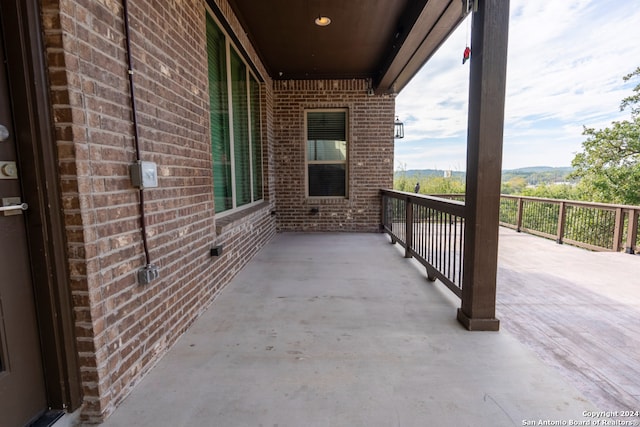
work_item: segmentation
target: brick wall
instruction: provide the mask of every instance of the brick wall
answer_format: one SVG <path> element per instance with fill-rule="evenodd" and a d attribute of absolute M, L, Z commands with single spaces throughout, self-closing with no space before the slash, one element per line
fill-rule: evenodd
<path fill-rule="evenodd" d="M 380 188 L 393 188 L 393 128 L 395 101 L 392 96 L 368 96 L 366 80 L 320 80 L 316 81 L 274 81 L 274 125 L 277 208 L 278 230 L 311 231 L 377 231 L 380 223 L 380 197 L 378 193 Z M 306 197 L 305 178 L 305 143 L 304 110 L 319 108 L 347 108 L 349 118 L 348 139 L 348 198 L 319 199 Z M 318 208 L 318 213 L 312 213 L 311 208 Z"/>
<path fill-rule="evenodd" d="M 139 191 L 131 186 L 128 168 L 135 158 L 122 14 L 121 0 L 69 1 L 42 0 L 42 11 L 59 165 L 73 302 L 84 398 L 83 420 L 96 423 L 106 417 L 214 298 L 216 294 L 275 233 L 273 210 L 275 183 L 273 175 L 273 133 L 268 122 L 272 114 L 273 97 L 269 80 L 262 87 L 265 203 L 217 221 L 214 213 L 209 132 L 205 24 L 205 4 L 198 0 L 173 1 L 129 0 L 131 37 L 142 159 L 158 163 L 159 188 L 143 190 L 151 261 L 160 267 L 160 278 L 147 285 L 138 285 L 136 273 L 145 263 L 140 224 Z M 225 244 L 222 257 L 211 258 L 209 248 L 215 244 Z M 231 13 L 226 1 L 219 0 L 220 10 Z M 251 58 L 258 58 L 249 45 L 244 45 Z M 229 15 L 231 27 L 240 28 L 236 19 Z M 241 43 L 247 43 L 243 32 L 239 32 Z M 261 63 L 255 65 L 264 73 Z"/>
<path fill-rule="evenodd" d="M 72 1 L 68 0 L 42 0 L 43 22 L 55 128 L 72 297 L 84 399 L 83 421 L 98 422 L 107 417 L 238 271 L 280 230 L 313 230 L 374 231 L 378 229 L 380 205 L 378 189 L 392 186 L 393 160 L 392 126 L 394 110 L 393 96 L 367 96 L 365 80 L 272 82 L 225 0 L 212 0 L 212 5 L 223 16 L 250 60 L 265 80 L 261 88 L 264 188 L 265 202 L 239 212 L 215 218 L 209 133 L 205 23 L 205 3 L 199 0 L 169 1 L 129 0 L 131 38 L 142 159 L 158 163 L 159 188 L 144 190 L 147 232 L 151 261 L 160 267 L 160 278 L 147 285 L 138 285 L 136 272 L 145 265 L 140 218 L 139 190 L 132 188 L 127 167 L 136 159 L 125 49 L 121 0 Z M 310 200 L 305 198 L 304 110 L 316 108 L 349 108 L 349 198 L 343 199 Z M 211 258 L 209 248 L 216 244 L 224 245 L 223 256 Z M 320 208 L 317 215 L 309 214 L 312 207 Z"/>

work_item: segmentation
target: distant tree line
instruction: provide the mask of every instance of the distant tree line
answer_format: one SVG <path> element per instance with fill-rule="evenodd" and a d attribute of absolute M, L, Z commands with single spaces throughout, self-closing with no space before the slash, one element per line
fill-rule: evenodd
<path fill-rule="evenodd" d="M 415 192 L 422 194 L 465 194 L 465 179 L 463 173 L 452 174 L 450 177 L 444 177 L 444 171 L 438 171 L 429 170 L 421 171 L 407 171 L 401 166 L 394 176 L 394 189 L 398 191 Z"/>
<path fill-rule="evenodd" d="M 502 194 L 515 194 L 541 197 L 577 199 L 575 188 L 576 180 L 571 181 L 569 176 L 573 169 L 569 168 L 537 167 L 502 171 Z M 406 170 L 401 167 L 395 172 L 394 189 L 400 191 L 415 192 L 417 187 L 420 194 L 465 194 L 465 172 L 458 172 L 446 173 L 440 170 Z"/>

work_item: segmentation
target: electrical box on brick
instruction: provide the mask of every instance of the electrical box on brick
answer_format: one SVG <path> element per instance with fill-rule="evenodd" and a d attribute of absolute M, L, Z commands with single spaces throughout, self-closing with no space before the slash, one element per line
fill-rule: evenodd
<path fill-rule="evenodd" d="M 151 188 L 158 187 L 157 166 L 154 162 L 142 161 L 138 161 L 130 166 L 130 172 L 133 186 L 139 188 Z"/>

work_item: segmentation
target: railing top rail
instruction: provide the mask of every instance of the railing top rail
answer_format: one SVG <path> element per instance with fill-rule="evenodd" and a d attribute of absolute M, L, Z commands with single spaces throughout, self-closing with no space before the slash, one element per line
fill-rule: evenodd
<path fill-rule="evenodd" d="M 607 209 L 625 209 L 640 210 L 640 206 L 613 204 L 602 203 L 563 199 L 556 199 L 536 197 L 528 196 L 508 195 L 502 194 L 501 198 L 516 199 L 529 200 L 539 202 L 558 203 L 565 203 L 565 205 L 592 207 Z"/>
<path fill-rule="evenodd" d="M 399 199 L 407 200 L 414 204 L 422 206 L 434 208 L 457 216 L 464 217 L 465 215 L 465 203 L 458 201 L 434 196 L 430 196 L 407 192 L 385 189 L 381 189 L 380 192 L 384 195 Z"/>

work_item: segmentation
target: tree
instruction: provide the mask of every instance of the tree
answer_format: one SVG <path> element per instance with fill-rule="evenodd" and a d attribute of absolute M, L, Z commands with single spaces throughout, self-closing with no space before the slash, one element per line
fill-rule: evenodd
<path fill-rule="evenodd" d="M 524 196 L 535 197 L 571 200 L 584 200 L 584 193 L 578 187 L 567 184 L 542 184 L 532 188 L 525 188 L 520 194 Z"/>
<path fill-rule="evenodd" d="M 527 182 L 525 178 L 521 176 L 514 176 L 507 181 L 502 183 L 502 187 L 501 192 L 503 194 L 520 194 L 527 186 Z"/>
<path fill-rule="evenodd" d="M 418 191 L 422 194 L 442 195 L 449 194 L 465 194 L 465 184 L 460 178 L 454 177 L 428 177 L 419 181 L 420 185 L 420 190 Z"/>
<path fill-rule="evenodd" d="M 585 127 L 583 134 L 589 137 L 582 144 L 583 152 L 578 153 L 572 161 L 572 165 L 575 169 L 571 176 L 582 178 L 580 186 L 591 195 L 592 201 L 636 205 L 640 205 L 640 82 L 633 90 L 633 94 L 623 99 L 620 106 L 621 112 L 630 107 L 631 116 L 629 120 L 616 121 L 612 122 L 611 126 L 600 130 Z M 635 78 L 640 78 L 640 66 L 635 71 L 623 77 L 625 82 Z"/>

